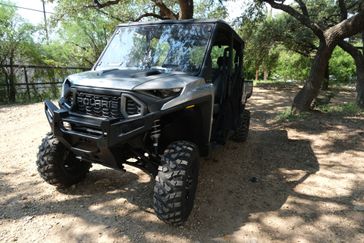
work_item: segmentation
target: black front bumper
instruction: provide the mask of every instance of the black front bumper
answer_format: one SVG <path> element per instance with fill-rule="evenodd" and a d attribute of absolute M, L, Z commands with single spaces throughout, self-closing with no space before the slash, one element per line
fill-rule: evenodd
<path fill-rule="evenodd" d="M 50 101 L 46 99 L 45 104 L 45 113 L 54 135 L 69 149 L 76 155 L 90 161 L 100 163 L 106 166 L 114 168 L 121 168 L 122 166 L 117 161 L 115 151 L 112 149 L 117 145 L 122 145 L 131 139 L 145 133 L 152 128 L 153 123 L 159 116 L 155 113 L 149 113 L 143 116 L 134 118 L 126 119 L 113 118 L 108 119 L 104 118 L 95 118 L 84 115 L 77 114 L 69 111 L 63 108 L 59 108 Z M 77 129 L 72 129 L 73 127 L 83 128 L 83 130 Z M 116 151 L 120 153 L 123 151 Z"/>

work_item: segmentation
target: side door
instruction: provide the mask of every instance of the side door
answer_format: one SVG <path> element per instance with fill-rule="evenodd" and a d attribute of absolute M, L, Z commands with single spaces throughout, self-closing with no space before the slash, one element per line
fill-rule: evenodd
<path fill-rule="evenodd" d="M 231 102 L 232 81 L 233 75 L 232 71 L 233 59 L 233 44 L 231 30 L 223 27 L 218 25 L 213 38 L 211 49 L 208 57 L 211 67 L 211 72 L 206 80 L 214 85 L 214 98 L 213 119 L 212 140 L 223 145 L 225 143 L 228 135 L 233 123 L 233 118 Z"/>

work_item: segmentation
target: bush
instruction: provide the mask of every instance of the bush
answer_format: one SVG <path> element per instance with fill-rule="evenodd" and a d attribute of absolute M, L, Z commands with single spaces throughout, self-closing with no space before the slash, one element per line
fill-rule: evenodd
<path fill-rule="evenodd" d="M 279 57 L 277 66 L 273 74 L 277 79 L 282 79 L 286 81 L 304 81 L 308 76 L 310 70 L 311 60 L 308 58 L 298 54 L 290 51 L 282 50 Z"/>
<path fill-rule="evenodd" d="M 354 81 L 356 77 L 356 70 L 355 63 L 352 57 L 340 48 L 335 48 L 335 49 L 330 60 L 329 66 L 330 78 L 330 83 L 333 84 L 333 83 L 338 84 L 346 84 Z"/>
<path fill-rule="evenodd" d="M 318 109 L 319 110 L 326 113 L 333 113 L 347 115 L 364 115 L 364 110 L 361 109 L 356 103 L 352 102 L 343 104 L 338 104 L 332 105 L 334 104 L 322 105 L 317 107 Z"/>

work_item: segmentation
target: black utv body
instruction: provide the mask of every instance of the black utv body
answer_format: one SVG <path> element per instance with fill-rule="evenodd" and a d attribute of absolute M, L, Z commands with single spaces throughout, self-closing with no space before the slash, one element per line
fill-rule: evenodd
<path fill-rule="evenodd" d="M 39 173 L 45 181 L 58 187 L 66 187 L 81 181 L 89 170 L 92 163 L 98 163 L 111 168 L 123 170 L 123 163 L 141 168 L 155 176 L 154 201 L 155 212 L 160 219 L 167 223 L 179 225 L 186 221 L 192 209 L 197 185 L 199 162 L 199 157 L 208 155 L 213 144 L 224 144 L 230 138 L 238 142 L 246 141 L 248 135 L 250 114 L 245 108 L 245 104 L 252 92 L 252 83 L 243 81 L 243 56 L 244 42 L 229 25 L 222 21 L 183 20 L 125 24 L 118 26 L 110 41 L 91 71 L 71 75 L 65 79 L 58 107 L 50 101 L 45 100 L 45 113 L 52 130 L 43 140 L 38 155 L 37 164 Z"/>

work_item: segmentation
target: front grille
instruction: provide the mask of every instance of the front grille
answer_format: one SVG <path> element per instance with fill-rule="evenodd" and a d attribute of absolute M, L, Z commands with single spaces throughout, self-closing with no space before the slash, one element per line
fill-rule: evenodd
<path fill-rule="evenodd" d="M 122 117 L 121 110 L 120 105 L 121 107 L 120 100 L 121 100 L 120 96 L 101 95 L 82 92 L 77 92 L 76 103 L 76 112 L 83 114 L 99 117 L 108 118 L 118 118 Z"/>
<path fill-rule="evenodd" d="M 125 105 L 126 113 L 129 115 L 135 115 L 140 114 L 142 113 L 142 109 L 140 104 L 137 103 L 132 99 L 128 97 L 125 100 Z"/>

